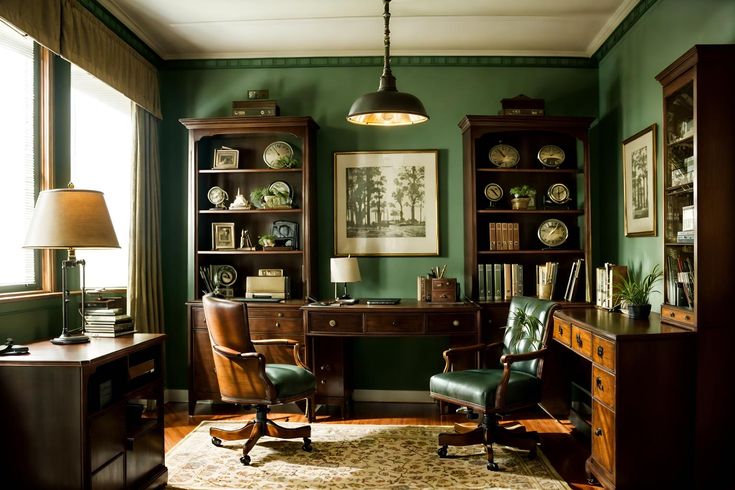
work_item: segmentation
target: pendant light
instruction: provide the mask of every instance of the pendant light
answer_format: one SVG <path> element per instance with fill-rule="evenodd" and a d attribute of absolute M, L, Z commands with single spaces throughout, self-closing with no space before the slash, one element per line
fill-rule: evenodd
<path fill-rule="evenodd" d="M 384 44 L 385 48 L 383 72 L 381 76 L 378 91 L 361 95 L 352 105 L 346 120 L 352 123 L 365 125 L 394 126 L 416 124 L 426 122 L 429 118 L 423 105 L 418 98 L 410 94 L 398 91 L 396 87 L 396 80 L 391 71 L 390 64 L 390 36 L 389 23 L 390 17 L 389 6 L 390 0 L 384 0 Z"/>

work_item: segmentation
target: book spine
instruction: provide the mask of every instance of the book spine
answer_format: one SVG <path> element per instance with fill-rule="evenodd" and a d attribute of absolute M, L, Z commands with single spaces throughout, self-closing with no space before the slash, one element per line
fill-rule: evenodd
<path fill-rule="evenodd" d="M 513 250 L 520 250 L 519 245 L 519 223 L 513 223 Z"/>
<path fill-rule="evenodd" d="M 503 293 L 502 274 L 503 276 L 502 264 L 493 264 L 493 274 L 494 296 L 494 301 L 503 301 Z"/>
<path fill-rule="evenodd" d="M 509 250 L 508 243 L 508 223 L 501 223 L 501 245 L 500 249 L 503 250 Z"/>
<path fill-rule="evenodd" d="M 496 227 L 496 223 L 492 222 L 490 223 L 489 224 L 489 250 L 497 250 L 497 244 Z"/>
<path fill-rule="evenodd" d="M 493 264 L 487 264 L 485 267 L 485 281 L 486 295 L 485 299 L 489 301 L 494 300 L 494 295 L 493 272 L 493 268 L 494 268 Z"/>
<path fill-rule="evenodd" d="M 504 285 L 504 295 L 503 297 L 504 301 L 510 301 L 512 294 L 512 264 L 506 264 L 502 264 L 503 266 L 504 275 L 503 279 Z"/>
<path fill-rule="evenodd" d="M 478 264 L 478 300 L 483 301 L 486 297 L 485 271 L 486 266 L 485 264 Z"/>

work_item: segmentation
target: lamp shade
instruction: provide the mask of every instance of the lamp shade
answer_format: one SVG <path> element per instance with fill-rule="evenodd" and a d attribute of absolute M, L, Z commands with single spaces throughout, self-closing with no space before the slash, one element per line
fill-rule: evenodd
<path fill-rule="evenodd" d="M 104 198 L 103 193 L 98 191 L 68 188 L 42 191 L 38 197 L 29 229 L 24 244 L 24 248 L 45 249 L 95 248 L 120 248 Z"/>
<path fill-rule="evenodd" d="M 347 283 L 358 282 L 361 280 L 361 276 L 357 259 L 352 257 L 342 257 L 338 258 L 330 258 L 331 283 Z"/>
<path fill-rule="evenodd" d="M 424 107 L 420 100 L 411 94 L 381 87 L 378 91 L 365 94 L 356 99 L 349 110 L 348 121 L 356 124 L 369 125 L 391 126 L 410 125 L 424 122 L 428 120 L 428 116 Z"/>

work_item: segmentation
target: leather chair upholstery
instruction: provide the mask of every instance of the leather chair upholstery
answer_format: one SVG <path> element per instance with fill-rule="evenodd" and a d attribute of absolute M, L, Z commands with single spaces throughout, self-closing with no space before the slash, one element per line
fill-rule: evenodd
<path fill-rule="evenodd" d="M 249 330 L 246 304 L 217 298 L 210 294 L 203 297 L 203 307 L 213 353 L 215 368 L 222 401 L 250 406 L 254 405 L 256 409 L 256 419 L 237 430 L 210 429 L 213 445 L 220 446 L 223 440 L 247 440 L 243 447 L 242 463 L 247 465 L 250 461 L 248 454 L 259 438 L 265 435 L 282 438 L 304 438 L 303 450 L 311 451 L 310 426 L 288 429 L 277 425 L 268 419 L 269 406 L 307 399 L 307 414 L 311 413 L 313 396 L 315 391 L 315 377 L 300 360 L 298 342 L 288 339 L 251 340 Z M 256 351 L 255 345 L 281 346 L 293 349 L 294 364 L 268 364 L 264 355 Z"/>
<path fill-rule="evenodd" d="M 447 445 L 461 445 L 483 444 L 487 450 L 488 469 L 499 469 L 493 459 L 492 444 L 495 442 L 529 450 L 531 457 L 535 456 L 538 436 L 535 432 L 510 431 L 498 425 L 498 415 L 537 404 L 540 400 L 544 357 L 553 314 L 557 303 L 529 297 L 516 296 L 511 299 L 507 327 L 501 342 L 449 349 L 444 352 L 445 368 L 443 373 L 431 377 L 430 384 L 430 394 L 442 404 L 446 402 L 468 408 L 470 416 L 478 411 L 484 418 L 474 429 L 462 424 L 456 424 L 454 433 L 440 434 L 438 454 L 442 457 L 447 456 Z M 482 354 L 483 365 L 479 368 L 454 371 L 454 363 L 460 356 L 473 355 Z M 530 327 L 517 321 L 519 310 L 539 321 Z"/>

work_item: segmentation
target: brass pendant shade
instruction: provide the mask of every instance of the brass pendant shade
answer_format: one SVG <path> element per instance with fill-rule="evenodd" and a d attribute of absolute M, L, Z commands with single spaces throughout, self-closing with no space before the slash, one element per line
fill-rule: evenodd
<path fill-rule="evenodd" d="M 396 87 L 396 80 L 391 71 L 390 64 L 390 54 L 389 21 L 390 17 L 389 6 L 390 0 L 384 0 L 385 48 L 383 72 L 381 76 L 378 91 L 365 94 L 356 99 L 350 109 L 347 119 L 350 123 L 366 125 L 395 126 L 415 124 L 426 122 L 429 118 L 423 105 L 418 98 L 410 94 L 398 91 Z"/>

